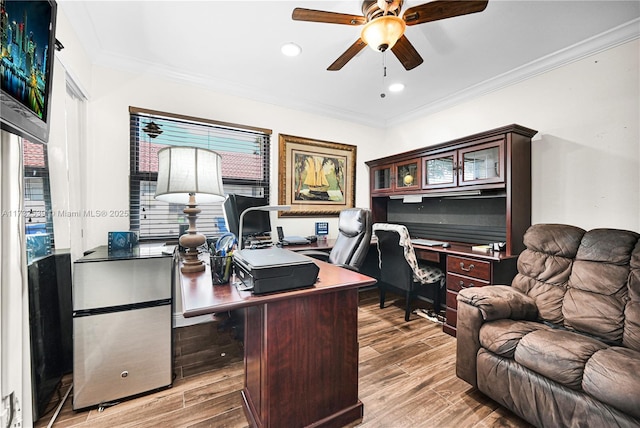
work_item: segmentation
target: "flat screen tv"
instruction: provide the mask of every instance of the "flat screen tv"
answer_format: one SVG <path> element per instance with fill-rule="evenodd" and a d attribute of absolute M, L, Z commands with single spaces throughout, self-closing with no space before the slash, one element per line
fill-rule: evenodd
<path fill-rule="evenodd" d="M 267 198 L 252 197 L 234 194 L 229 194 L 223 205 L 224 212 L 228 230 L 238 236 L 239 230 L 239 218 L 243 211 L 250 207 L 263 206 L 269 205 Z M 246 214 L 243 219 L 243 237 L 268 235 L 271 231 L 270 214 L 268 211 L 253 211 Z"/>
<path fill-rule="evenodd" d="M 7 131 L 32 140 L 47 143 L 49 135 L 50 101 L 55 45 L 55 35 L 57 4 L 54 0 L 25 1 L 21 0 L 0 0 L 0 29 L 1 55 L 0 68 L 1 128 Z"/>

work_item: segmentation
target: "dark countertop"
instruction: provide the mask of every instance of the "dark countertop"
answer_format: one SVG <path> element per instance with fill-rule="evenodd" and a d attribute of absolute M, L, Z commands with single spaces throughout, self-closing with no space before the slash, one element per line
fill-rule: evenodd
<path fill-rule="evenodd" d="M 161 243 L 144 243 L 138 245 L 131 251 L 122 250 L 111 252 L 108 251 L 108 246 L 105 245 L 94 248 L 85 252 L 85 255 L 74 262 L 78 263 L 89 262 L 122 260 L 143 259 L 161 257 L 172 257 L 173 246 L 166 246 Z"/>

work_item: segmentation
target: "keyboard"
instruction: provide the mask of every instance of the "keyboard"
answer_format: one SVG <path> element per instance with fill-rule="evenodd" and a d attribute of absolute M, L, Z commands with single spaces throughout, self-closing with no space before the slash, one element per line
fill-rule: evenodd
<path fill-rule="evenodd" d="M 442 246 L 446 242 L 442 241 L 429 240 L 427 239 L 415 238 L 410 240 L 413 245 L 432 246 Z"/>

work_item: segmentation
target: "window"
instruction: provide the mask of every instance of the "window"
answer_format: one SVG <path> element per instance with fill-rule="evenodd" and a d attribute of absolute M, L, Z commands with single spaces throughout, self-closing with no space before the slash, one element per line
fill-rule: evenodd
<path fill-rule="evenodd" d="M 181 225 L 187 224 L 182 205 L 165 203 L 154 199 L 158 168 L 157 159 L 157 151 L 167 146 L 191 146 L 205 148 L 218 152 L 222 158 L 223 183 L 225 192 L 260 197 L 269 197 L 270 161 L 269 153 L 271 130 L 262 129 L 130 107 L 130 229 L 138 231 L 141 239 L 169 239 L 178 237 Z M 226 230 L 222 209 L 222 203 L 197 205 L 203 211 L 199 214 L 197 224 L 198 230 L 209 238 L 215 237 Z"/>
<path fill-rule="evenodd" d="M 48 233 L 51 241 L 51 245 L 53 245 L 53 228 L 48 166 L 46 145 L 39 143 L 33 143 L 25 139 L 22 139 L 24 178 L 24 213 L 26 229 L 26 234 L 43 233 Z"/>

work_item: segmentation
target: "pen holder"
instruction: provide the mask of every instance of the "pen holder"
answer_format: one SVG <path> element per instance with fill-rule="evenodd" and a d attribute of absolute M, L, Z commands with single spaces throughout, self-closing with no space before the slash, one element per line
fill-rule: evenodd
<path fill-rule="evenodd" d="M 211 255 L 210 260 L 210 265 L 212 277 L 212 281 L 214 285 L 224 284 L 228 283 L 232 270 L 232 255 L 221 256 L 217 255 Z"/>

